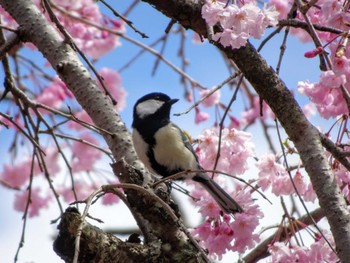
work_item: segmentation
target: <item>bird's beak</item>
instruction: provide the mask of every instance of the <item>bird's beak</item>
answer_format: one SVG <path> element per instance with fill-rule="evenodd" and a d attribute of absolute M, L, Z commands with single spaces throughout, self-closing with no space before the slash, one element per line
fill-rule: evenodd
<path fill-rule="evenodd" d="M 170 99 L 167 103 L 167 104 L 172 105 L 176 103 L 176 101 L 177 103 L 179 99 Z"/>

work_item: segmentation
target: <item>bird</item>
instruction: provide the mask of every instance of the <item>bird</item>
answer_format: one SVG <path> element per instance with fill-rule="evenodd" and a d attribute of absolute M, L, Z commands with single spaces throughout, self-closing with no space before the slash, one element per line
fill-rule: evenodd
<path fill-rule="evenodd" d="M 198 158 L 191 144 L 187 135 L 175 124 L 170 119 L 171 108 L 179 99 L 171 99 L 168 95 L 158 92 L 154 92 L 145 95 L 136 101 L 133 109 L 132 138 L 135 150 L 139 158 L 150 171 L 162 177 L 167 177 L 180 172 L 193 170 L 200 171 L 195 173 L 191 179 L 199 184 L 211 195 L 223 212 L 230 214 L 241 213 L 243 210 L 240 205 L 203 170 L 199 163 Z"/>

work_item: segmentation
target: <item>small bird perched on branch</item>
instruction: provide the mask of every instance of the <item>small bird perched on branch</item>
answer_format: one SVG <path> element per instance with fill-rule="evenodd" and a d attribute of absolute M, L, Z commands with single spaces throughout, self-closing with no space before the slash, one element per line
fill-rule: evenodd
<path fill-rule="evenodd" d="M 172 105 L 178 101 L 178 99 L 172 99 L 164 93 L 150 93 L 139 99 L 134 106 L 133 115 L 133 121 L 132 125 L 133 129 L 132 136 L 135 149 L 138 155 L 141 160 L 149 170 L 161 176 L 166 177 L 183 171 L 196 170 L 202 170 L 197 157 L 188 138 L 180 128 L 170 121 L 170 113 Z M 223 211 L 229 214 L 232 214 L 243 211 L 239 204 L 209 176 L 204 171 L 195 174 L 190 178 L 194 181 L 200 183 L 211 195 Z"/>

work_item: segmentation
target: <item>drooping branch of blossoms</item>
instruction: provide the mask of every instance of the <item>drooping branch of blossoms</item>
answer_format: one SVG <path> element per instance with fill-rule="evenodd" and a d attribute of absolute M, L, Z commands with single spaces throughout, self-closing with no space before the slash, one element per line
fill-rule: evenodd
<path fill-rule="evenodd" d="M 225 47 L 217 41 L 212 43 L 225 53 L 228 58 L 232 59 L 257 92 L 260 97 L 270 106 L 291 140 L 293 141 L 299 153 L 319 200 L 321 207 L 324 211 L 330 225 L 335 240 L 337 252 L 341 260 L 345 262 L 350 261 L 350 252 L 348 248 L 350 245 L 350 215 L 346 205 L 345 199 L 336 183 L 330 166 L 322 146 L 321 139 L 317 129 L 308 121 L 289 90 L 283 82 L 249 42 L 239 49 L 233 49 L 230 47 Z M 202 5 L 200 1 L 182 0 L 184 1 L 171 1 L 151 0 L 145 0 L 145 1 L 167 16 L 176 20 L 186 28 L 191 29 L 203 36 L 207 36 L 207 26 L 201 15 L 201 11 Z"/>
<path fill-rule="evenodd" d="M 291 238 L 291 233 L 294 234 L 291 225 L 287 225 L 289 226 L 282 227 L 283 229 L 279 229 L 274 233 L 267 238 L 262 242 L 254 249 L 251 252 L 244 256 L 243 261 L 247 263 L 256 262 L 261 259 L 269 256 L 268 248 L 270 244 L 274 241 L 282 242 L 287 239 Z M 307 214 L 295 220 L 299 226 L 296 231 L 299 231 L 314 223 Z M 316 222 L 320 221 L 324 216 L 324 214 L 320 208 L 318 208 L 310 213 L 315 221 Z M 295 231 L 295 226 L 294 229 Z"/>

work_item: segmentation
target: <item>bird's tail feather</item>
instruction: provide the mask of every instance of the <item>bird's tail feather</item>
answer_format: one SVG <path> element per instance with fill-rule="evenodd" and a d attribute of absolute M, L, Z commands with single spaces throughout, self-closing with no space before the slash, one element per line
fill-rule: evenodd
<path fill-rule="evenodd" d="M 214 199 L 224 212 L 228 213 L 229 214 L 233 214 L 243 212 L 243 210 L 237 202 L 222 188 L 211 178 L 206 174 L 204 172 L 203 174 L 199 174 L 193 177 L 192 179 L 202 185 Z"/>

